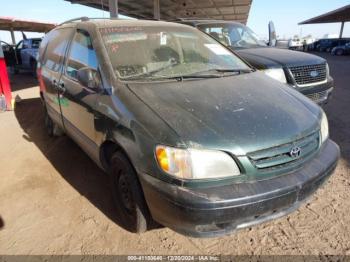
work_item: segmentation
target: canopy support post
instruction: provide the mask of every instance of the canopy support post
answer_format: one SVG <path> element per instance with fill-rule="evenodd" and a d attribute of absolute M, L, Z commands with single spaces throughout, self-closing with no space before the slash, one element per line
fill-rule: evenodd
<path fill-rule="evenodd" d="M 118 0 L 109 0 L 109 4 L 110 18 L 118 18 Z"/>
<path fill-rule="evenodd" d="M 16 45 L 16 43 L 14 31 L 12 27 L 10 30 L 12 42 L 13 45 Z"/>
<path fill-rule="evenodd" d="M 339 33 L 339 38 L 342 38 L 343 37 L 343 33 L 344 27 L 345 22 L 343 21 L 341 24 L 340 35 Z"/>
<path fill-rule="evenodd" d="M 160 20 L 160 2 L 159 0 L 155 0 L 153 1 L 154 5 L 154 19 L 156 20 Z"/>

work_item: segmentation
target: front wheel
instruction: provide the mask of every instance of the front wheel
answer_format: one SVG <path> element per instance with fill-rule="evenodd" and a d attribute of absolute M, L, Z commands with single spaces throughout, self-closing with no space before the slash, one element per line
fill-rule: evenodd
<path fill-rule="evenodd" d="M 113 198 L 117 211 L 120 217 L 120 222 L 123 227 L 129 231 L 135 233 L 142 233 L 146 231 L 151 222 L 149 211 L 145 202 L 142 189 L 137 177 L 137 175 L 128 159 L 120 151 L 113 154 L 111 161 L 111 170 L 110 174 Z"/>

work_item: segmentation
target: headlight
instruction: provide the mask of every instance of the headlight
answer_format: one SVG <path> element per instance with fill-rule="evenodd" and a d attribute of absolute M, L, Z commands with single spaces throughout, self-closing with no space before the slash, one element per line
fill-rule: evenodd
<path fill-rule="evenodd" d="M 235 161 L 226 153 L 219 151 L 202 150 L 192 149 L 180 149 L 161 145 L 156 147 L 156 156 L 158 164 L 163 171 L 178 178 L 185 179 L 207 179 L 231 177 L 240 175 L 240 171 Z"/>
<path fill-rule="evenodd" d="M 330 74 L 330 71 L 328 63 L 326 63 L 326 73 L 327 79 Z"/>
<path fill-rule="evenodd" d="M 320 125 L 321 139 L 321 143 L 324 143 L 328 137 L 329 136 L 328 121 L 326 114 L 323 111 Z"/>
<path fill-rule="evenodd" d="M 284 71 L 282 68 L 275 68 L 273 69 L 269 69 L 263 70 L 264 73 L 274 79 L 279 81 L 283 83 L 287 83 L 287 82 Z"/>

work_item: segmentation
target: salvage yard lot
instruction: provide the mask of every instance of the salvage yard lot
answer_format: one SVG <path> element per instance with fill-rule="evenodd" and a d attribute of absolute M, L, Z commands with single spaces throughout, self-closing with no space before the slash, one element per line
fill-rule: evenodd
<path fill-rule="evenodd" d="M 0 254 L 181 254 L 345 254 L 350 255 L 350 109 L 350 57 L 335 57 L 328 55 L 322 55 L 328 60 L 336 88 L 331 101 L 325 108 L 329 121 L 331 138 L 340 145 L 342 156 L 336 171 L 324 187 L 318 191 L 311 201 L 289 216 L 257 226 L 239 231 L 228 236 L 218 238 L 198 239 L 185 237 L 165 228 L 153 230 L 141 235 L 131 234 L 118 226 L 118 218 L 114 212 L 111 195 L 108 186 L 108 179 L 77 145 L 67 137 L 51 138 L 46 135 L 37 84 L 30 76 L 25 74 L 13 78 L 12 87 L 23 100 L 17 104 L 15 112 L 0 113 L 0 160 L 1 172 L 0 195 L 0 217 L 4 224 L 0 223 Z"/>

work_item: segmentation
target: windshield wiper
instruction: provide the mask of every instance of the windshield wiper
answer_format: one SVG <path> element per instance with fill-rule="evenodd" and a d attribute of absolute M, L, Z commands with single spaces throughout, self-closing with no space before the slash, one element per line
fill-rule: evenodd
<path fill-rule="evenodd" d="M 192 74 L 185 75 L 171 76 L 168 77 L 164 76 L 156 77 L 159 79 L 168 79 L 172 80 L 172 79 L 176 80 L 181 81 L 185 79 L 199 79 L 220 78 L 226 76 L 223 74 L 228 73 L 232 73 L 236 75 L 236 74 L 249 73 L 254 71 L 251 69 L 223 69 L 217 68 L 219 69 L 211 69 L 194 73 Z M 214 74 L 210 72 L 215 72 Z M 221 73 L 219 74 L 216 73 Z"/>
<path fill-rule="evenodd" d="M 136 78 L 137 79 L 140 77 L 147 77 L 152 76 L 157 73 L 172 67 L 178 64 L 175 60 L 171 59 L 169 59 L 169 60 L 165 66 L 159 68 L 146 72 L 138 74 L 132 75 L 125 77 L 123 77 L 123 80 L 134 79 Z"/>
<path fill-rule="evenodd" d="M 211 69 L 204 71 L 198 73 L 204 73 L 213 71 L 221 73 L 238 73 L 236 74 L 251 73 L 252 71 L 252 69 L 229 69 L 213 68 L 215 69 Z"/>

